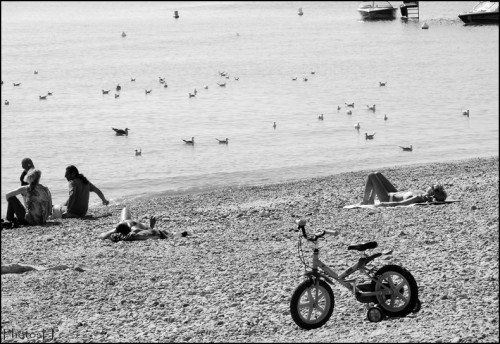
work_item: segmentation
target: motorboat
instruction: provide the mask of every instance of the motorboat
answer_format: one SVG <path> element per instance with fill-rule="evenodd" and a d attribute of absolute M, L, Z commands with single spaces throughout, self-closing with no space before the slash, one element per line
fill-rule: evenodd
<path fill-rule="evenodd" d="M 362 1 L 359 6 L 358 10 L 363 20 L 388 20 L 395 19 L 396 15 L 397 8 L 393 7 L 388 1 Z"/>
<path fill-rule="evenodd" d="M 462 13 L 457 16 L 465 23 L 470 24 L 499 23 L 499 1 L 481 1 L 477 4 L 476 4 L 470 12 Z"/>

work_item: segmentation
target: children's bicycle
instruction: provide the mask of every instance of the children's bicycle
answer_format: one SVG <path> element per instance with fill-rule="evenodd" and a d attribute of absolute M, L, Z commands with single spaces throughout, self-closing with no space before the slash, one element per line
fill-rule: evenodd
<path fill-rule="evenodd" d="M 348 250 L 359 250 L 362 254 L 357 263 L 350 267 L 339 275 L 319 259 L 319 253 L 318 240 L 326 235 L 338 235 L 335 231 L 324 230 L 319 233 L 308 235 L 305 228 L 306 220 L 302 219 L 298 222 L 299 236 L 298 248 L 299 256 L 305 267 L 307 279 L 298 286 L 293 293 L 290 303 L 290 310 L 292 318 L 297 325 L 306 330 L 318 328 L 322 326 L 328 321 L 332 314 L 334 306 L 334 295 L 330 285 L 334 285 L 333 279 L 353 293 L 358 302 L 366 303 L 368 320 L 372 322 L 379 322 L 385 317 L 404 317 L 411 313 L 416 313 L 420 311 L 421 303 L 418 297 L 418 287 L 416 281 L 409 271 L 399 265 L 387 265 L 377 270 L 366 266 L 376 258 L 393 253 L 390 251 L 368 255 L 364 251 L 376 248 L 378 244 L 374 241 L 348 246 Z M 312 267 L 306 263 L 302 248 L 302 236 L 314 245 Z M 368 283 L 357 284 L 358 278 L 364 275 L 369 279 Z M 360 273 L 357 278 L 346 279 L 357 271 Z"/>

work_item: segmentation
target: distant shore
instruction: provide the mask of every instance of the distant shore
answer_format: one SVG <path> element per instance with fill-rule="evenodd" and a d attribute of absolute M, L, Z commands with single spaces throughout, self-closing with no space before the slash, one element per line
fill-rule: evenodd
<path fill-rule="evenodd" d="M 495 156 L 438 163 L 379 168 L 400 189 L 422 189 L 434 183 L 443 183 L 449 197 L 459 201 L 452 204 L 379 209 L 346 209 L 342 207 L 361 201 L 368 170 L 342 173 L 329 176 L 262 186 L 229 187 L 193 193 L 155 196 L 131 200 L 118 205 L 93 207 L 88 218 L 51 221 L 48 225 L 2 231 L 2 265 L 16 263 L 48 267 L 62 264 L 70 268 L 57 271 L 32 271 L 21 274 L 2 274 L 2 329 L 37 333 L 54 329 L 56 341 L 81 341 L 270 342 L 498 342 L 499 328 L 498 238 L 499 230 L 499 159 Z M 301 331 L 290 318 L 289 303 L 292 292 L 301 281 L 304 268 L 297 255 L 297 236 L 294 219 L 308 218 L 308 230 L 335 229 L 341 234 L 323 244 L 324 260 L 338 271 L 357 261 L 357 255 L 346 249 L 348 244 L 376 240 L 380 246 L 375 252 L 390 249 L 395 251 L 389 260 L 375 260 L 376 265 L 401 264 L 416 277 L 423 310 L 416 315 L 374 323 L 366 321 L 366 309 L 343 288 L 334 286 L 335 306 L 332 317 L 322 328 L 312 331 Z M 143 221 L 154 215 L 158 218 L 157 227 L 169 230 L 193 230 L 194 236 L 172 240 L 114 243 L 97 239 L 99 234 L 114 227 L 125 204 L 129 206 L 134 216 Z M 21 342 L 19 338 L 6 338 L 5 342 Z M 306 251 L 306 259 L 310 261 L 310 251 Z"/>

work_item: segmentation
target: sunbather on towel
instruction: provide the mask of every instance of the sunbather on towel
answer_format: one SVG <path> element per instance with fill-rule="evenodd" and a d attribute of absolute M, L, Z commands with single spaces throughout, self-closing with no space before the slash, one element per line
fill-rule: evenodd
<path fill-rule="evenodd" d="M 388 181 L 386 177 L 379 172 L 378 172 L 368 174 L 368 177 L 365 188 L 363 200 L 360 204 L 362 205 L 375 204 L 375 196 L 377 196 L 380 202 L 377 206 L 385 207 L 398 206 L 404 206 L 416 203 L 419 203 L 435 201 L 441 202 L 446 200 L 447 195 L 442 185 L 435 185 L 428 187 L 426 191 L 416 190 L 402 191 L 398 191 L 390 181 Z"/>
<path fill-rule="evenodd" d="M 115 242 L 118 241 L 131 241 L 153 239 L 165 239 L 169 236 L 173 236 L 168 231 L 161 229 L 162 230 L 154 229 L 154 227 L 156 220 L 155 216 L 150 218 L 150 224 L 148 225 L 132 220 L 130 210 L 126 207 L 122 210 L 120 223 L 113 229 L 105 233 L 99 235 L 100 239 L 109 239 Z"/>

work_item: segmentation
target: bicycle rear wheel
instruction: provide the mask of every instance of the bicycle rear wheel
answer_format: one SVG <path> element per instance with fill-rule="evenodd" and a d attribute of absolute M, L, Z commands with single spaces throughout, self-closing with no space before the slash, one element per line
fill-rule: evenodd
<path fill-rule="evenodd" d="M 396 265 L 386 265 L 377 271 L 374 276 L 378 277 L 377 281 L 372 281 L 372 286 L 374 291 L 386 290 L 387 288 L 391 289 L 392 293 L 391 295 L 377 295 L 375 297 L 379 305 L 385 314 L 392 317 L 405 316 L 412 312 L 418 300 L 418 287 L 414 278 L 408 270 Z"/>
<path fill-rule="evenodd" d="M 320 280 L 319 281 L 318 287 L 312 279 L 308 280 L 303 282 L 295 289 L 290 302 L 290 309 L 292 318 L 298 326 L 306 330 L 318 328 L 324 325 L 330 319 L 334 306 L 334 297 L 332 289 L 327 282 Z"/>

